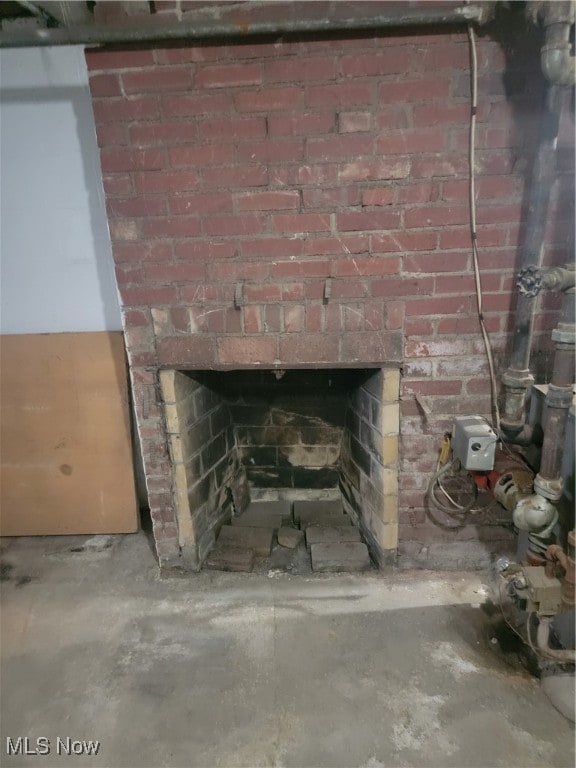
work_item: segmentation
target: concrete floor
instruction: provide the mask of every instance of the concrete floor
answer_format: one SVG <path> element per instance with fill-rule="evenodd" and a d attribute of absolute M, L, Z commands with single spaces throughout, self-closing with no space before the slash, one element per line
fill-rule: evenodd
<path fill-rule="evenodd" d="M 0 765 L 5 766 L 289 766 L 332 766 L 378 768 L 401 766 L 561 767 L 574 765 L 574 730 L 541 693 L 538 681 L 499 657 L 482 604 L 487 592 L 480 574 L 409 573 L 299 577 L 272 572 L 266 575 L 207 574 L 160 579 L 145 535 L 123 537 L 18 539 L 2 541 L 2 677 Z M 7 756 L 7 738 L 49 739 L 51 752 L 46 756 Z M 58 739 L 100 740 L 98 756 L 57 755 Z"/>

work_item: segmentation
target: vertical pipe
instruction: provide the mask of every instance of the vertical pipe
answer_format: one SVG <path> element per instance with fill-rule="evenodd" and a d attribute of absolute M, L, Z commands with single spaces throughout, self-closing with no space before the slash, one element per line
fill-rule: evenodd
<path fill-rule="evenodd" d="M 523 244 L 522 267 L 531 266 L 540 266 L 542 262 L 545 228 L 551 190 L 556 175 L 555 158 L 562 93 L 560 86 L 551 85 L 547 95 L 547 108 L 542 121 L 540 142 L 532 174 L 530 194 L 528 202 L 528 217 Z M 520 295 L 518 301 L 510 365 L 514 370 L 521 371 L 529 369 L 531 341 L 536 297 Z"/>
<path fill-rule="evenodd" d="M 575 289 L 571 288 L 564 293 L 561 316 L 557 329 L 553 332 L 552 337 L 555 342 L 555 352 L 553 372 L 545 402 L 542 424 L 544 435 L 540 470 L 535 480 L 534 487 L 536 492 L 552 501 L 558 501 L 562 494 L 562 480 L 561 476 L 562 454 L 564 446 L 566 423 L 573 396 L 575 353 Z"/>
<path fill-rule="evenodd" d="M 546 102 L 546 108 L 541 125 L 539 145 L 533 168 L 528 203 L 528 217 L 522 246 L 520 267 L 541 266 L 547 215 L 552 185 L 555 178 L 555 155 L 562 99 L 562 89 L 554 84 L 549 87 Z M 509 365 L 503 376 L 504 394 L 502 429 L 509 438 L 520 432 L 524 424 L 526 396 L 529 387 L 533 381 L 529 368 L 536 297 L 519 294 L 518 299 Z"/>

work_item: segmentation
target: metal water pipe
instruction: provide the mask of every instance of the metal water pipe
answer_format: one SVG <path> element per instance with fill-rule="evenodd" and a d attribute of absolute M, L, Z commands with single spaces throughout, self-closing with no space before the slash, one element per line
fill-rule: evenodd
<path fill-rule="evenodd" d="M 353 4 L 333 2 L 329 3 L 305 3 L 303 12 L 300 2 L 287 5 L 283 18 L 265 19 L 267 7 L 274 9 L 275 3 L 240 3 L 236 6 L 212 9 L 208 12 L 189 13 L 181 21 L 157 22 L 148 15 L 143 22 L 133 22 L 129 25 L 119 24 L 112 25 L 96 24 L 74 25 L 69 27 L 16 29 L 0 33 L 0 48 L 11 48 L 43 46 L 85 45 L 90 46 L 131 44 L 175 40 L 201 40 L 297 34 L 374 31 L 388 27 L 404 27 L 434 25 L 465 25 L 469 23 L 484 24 L 492 17 L 494 2 L 488 2 L 452 7 L 415 7 L 404 4 L 366 3 Z"/>
<path fill-rule="evenodd" d="M 563 495 L 562 454 L 565 443 L 566 424 L 573 397 L 576 339 L 575 308 L 575 284 L 576 268 L 573 263 L 561 268 L 555 268 L 541 272 L 533 267 L 525 271 L 526 282 L 520 285 L 521 289 L 535 297 L 543 285 L 558 286 L 562 288 L 563 297 L 561 313 L 557 327 L 552 333 L 555 349 L 553 372 L 545 399 L 542 420 L 542 428 L 544 436 L 539 471 L 534 481 L 534 493 L 519 500 L 513 512 L 513 521 L 517 528 L 529 532 L 529 550 L 538 562 L 543 562 L 546 549 L 558 520 L 557 504 Z"/>
<path fill-rule="evenodd" d="M 541 49 L 541 68 L 550 85 L 547 94 L 545 112 L 542 119 L 539 144 L 533 168 L 528 200 L 528 216 L 521 253 L 521 271 L 531 267 L 539 268 L 542 263 L 545 229 L 551 190 L 555 177 L 555 157 L 560 114 L 562 104 L 563 88 L 575 85 L 575 66 L 570 44 L 571 29 L 575 22 L 575 5 L 573 1 L 539 3 L 544 29 L 544 43 Z M 508 441 L 523 444 L 529 442 L 531 436 L 525 422 L 525 412 L 528 392 L 534 380 L 529 368 L 536 300 L 536 294 L 521 293 L 518 298 L 509 365 L 502 378 L 504 393 L 501 423 L 502 436 Z"/>
<path fill-rule="evenodd" d="M 555 161 L 556 147 L 562 99 L 562 88 L 553 84 L 547 92 L 546 109 L 541 121 L 539 145 L 533 166 L 528 201 L 528 216 L 522 244 L 520 278 L 523 272 L 531 268 L 538 269 L 542 263 L 546 222 L 552 186 L 556 176 Z M 517 301 L 509 365 L 502 377 L 504 396 L 501 420 L 501 429 L 504 439 L 513 442 L 525 442 L 525 437 L 522 433 L 525 428 L 527 393 L 534 382 L 530 369 L 530 359 L 537 292 L 520 291 Z"/>
<path fill-rule="evenodd" d="M 575 22 L 575 2 L 547 2 L 544 17 L 545 41 L 541 51 L 541 60 L 542 70 L 547 79 L 554 84 L 567 87 L 574 86 L 576 79 L 576 68 L 570 40 L 571 28 Z"/>
<path fill-rule="evenodd" d="M 575 288 L 573 283 L 571 288 L 564 291 L 561 314 L 557 328 L 552 333 L 552 338 L 555 343 L 555 351 L 553 372 L 545 399 L 542 426 L 544 437 L 543 441 L 540 468 L 534 482 L 535 492 L 553 502 L 559 501 L 563 491 L 563 484 L 561 475 L 562 453 L 564 448 L 566 425 L 570 408 L 572 404 L 575 368 L 576 329 L 575 322 Z M 572 275 L 574 281 L 574 265 L 572 265 Z"/>

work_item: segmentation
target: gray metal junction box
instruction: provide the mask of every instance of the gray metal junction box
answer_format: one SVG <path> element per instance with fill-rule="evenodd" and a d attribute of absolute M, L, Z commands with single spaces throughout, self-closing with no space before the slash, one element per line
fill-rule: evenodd
<path fill-rule="evenodd" d="M 483 471 L 491 470 L 494 466 L 495 452 L 497 441 L 497 436 L 486 420 L 479 416 L 459 416 L 454 418 L 454 425 L 452 439 L 452 448 L 454 455 L 458 458 L 465 469 Z"/>

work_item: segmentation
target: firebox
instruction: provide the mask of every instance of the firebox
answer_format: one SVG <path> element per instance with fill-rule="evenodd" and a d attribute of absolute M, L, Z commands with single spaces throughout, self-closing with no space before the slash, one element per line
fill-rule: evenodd
<path fill-rule="evenodd" d="M 160 370 L 160 384 L 172 466 L 174 502 L 177 514 L 179 542 L 183 558 L 190 567 L 199 568 L 214 543 L 218 530 L 246 500 L 341 499 L 345 509 L 359 527 L 378 565 L 392 562 L 397 548 L 398 500 L 399 368 L 292 369 L 204 371 Z"/>

